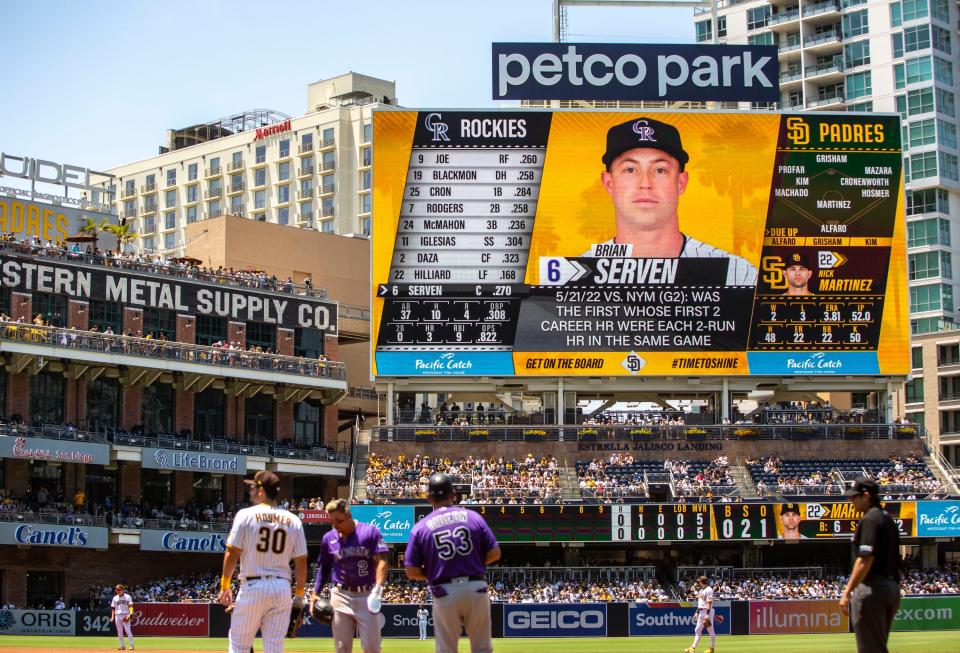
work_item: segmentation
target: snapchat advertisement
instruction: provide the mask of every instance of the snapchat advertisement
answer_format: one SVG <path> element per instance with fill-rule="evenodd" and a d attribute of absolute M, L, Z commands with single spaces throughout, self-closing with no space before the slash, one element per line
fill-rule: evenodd
<path fill-rule="evenodd" d="M 374 114 L 373 328 L 375 376 L 569 375 L 608 376 L 907 374 L 909 333 L 899 120 L 896 116 L 842 114 L 490 111 L 379 111 Z"/>

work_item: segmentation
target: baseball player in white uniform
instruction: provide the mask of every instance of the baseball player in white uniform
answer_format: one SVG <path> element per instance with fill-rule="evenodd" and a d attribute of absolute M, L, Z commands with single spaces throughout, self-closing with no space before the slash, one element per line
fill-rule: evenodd
<path fill-rule="evenodd" d="M 714 600 L 714 590 L 709 586 L 707 576 L 701 576 L 698 580 L 700 588 L 697 592 L 697 601 L 695 635 L 692 645 L 686 649 L 684 653 L 696 653 L 696 648 L 700 641 L 704 627 L 706 626 L 710 639 L 710 646 L 706 649 L 706 653 L 714 653 L 714 648 L 716 644 Z"/>
<path fill-rule="evenodd" d="M 582 256 L 596 256 L 598 249 L 614 244 L 623 245 L 626 252 L 623 256 L 642 258 L 725 258 L 729 261 L 724 286 L 756 286 L 758 269 L 745 259 L 686 235 L 680 231 L 678 211 L 680 197 L 685 191 L 689 178 L 685 168 L 690 156 L 684 150 L 679 132 L 675 126 L 642 116 L 617 125 L 607 131 L 607 149 L 601 160 L 607 169 L 601 173 L 601 180 L 614 205 L 617 232 L 615 238 L 592 248 Z"/>
<path fill-rule="evenodd" d="M 429 612 L 422 605 L 417 612 L 419 631 L 419 639 L 424 642 L 427 638 L 427 631 Z"/>
<path fill-rule="evenodd" d="M 130 620 L 133 613 L 133 600 L 131 596 L 126 593 L 123 585 L 119 584 L 114 588 L 116 593 L 111 601 L 111 620 L 115 623 L 120 644 L 117 650 L 125 650 L 124 632 L 129 643 L 130 650 L 134 650 L 134 641 L 131 628 Z"/>
<path fill-rule="evenodd" d="M 236 514 L 228 539 L 222 567 L 220 602 L 226 607 L 234 604 L 231 587 L 231 579 L 239 559 L 241 584 L 232 613 L 229 640 L 229 653 L 249 653 L 257 631 L 261 631 L 264 653 L 282 653 L 283 640 L 290 622 L 291 609 L 294 601 L 303 606 L 307 571 L 307 547 L 302 523 L 298 517 L 276 505 L 280 480 L 273 472 L 259 470 L 253 480 L 247 480 L 252 506 L 241 510 Z M 291 559 L 294 564 L 294 596 L 291 600 Z"/>

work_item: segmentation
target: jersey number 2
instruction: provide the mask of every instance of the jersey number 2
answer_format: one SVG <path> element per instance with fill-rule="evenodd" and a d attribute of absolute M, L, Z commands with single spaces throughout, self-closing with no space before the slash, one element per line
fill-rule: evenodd
<path fill-rule="evenodd" d="M 286 531 L 280 529 L 273 531 L 267 527 L 263 527 L 258 530 L 259 538 L 257 543 L 256 550 L 260 552 L 266 552 L 270 549 L 273 553 L 282 554 L 284 550 L 286 541 Z"/>

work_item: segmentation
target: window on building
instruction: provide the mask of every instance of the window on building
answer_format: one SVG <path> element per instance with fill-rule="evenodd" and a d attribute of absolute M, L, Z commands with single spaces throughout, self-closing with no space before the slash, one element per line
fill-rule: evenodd
<path fill-rule="evenodd" d="M 845 78 L 845 95 L 846 99 L 852 99 L 872 95 L 872 77 L 870 71 L 860 72 L 849 75 Z"/>
<path fill-rule="evenodd" d="M 259 190 L 254 192 L 254 205 L 255 209 L 261 209 L 265 207 L 265 191 Z"/>
<path fill-rule="evenodd" d="M 173 433 L 175 428 L 175 393 L 173 385 L 169 384 L 156 382 L 143 388 L 141 406 L 142 414 L 141 421 L 145 435 L 151 435 L 161 433 Z"/>
<path fill-rule="evenodd" d="M 937 125 L 938 139 L 942 145 L 956 150 L 958 146 L 957 133 L 957 128 L 954 123 L 940 119 L 937 119 Z"/>
<path fill-rule="evenodd" d="M 931 27 L 932 33 L 932 41 L 933 47 L 939 51 L 949 55 L 952 51 L 950 32 L 933 24 Z"/>
<path fill-rule="evenodd" d="M 904 54 L 904 40 L 902 32 L 896 32 L 891 35 L 893 58 L 901 58 Z"/>
<path fill-rule="evenodd" d="M 308 132 L 301 135 L 301 151 L 309 151 L 313 149 L 313 132 Z"/>
<path fill-rule="evenodd" d="M 191 206 L 186 208 L 186 217 L 187 223 L 191 223 L 196 222 L 197 218 L 197 206 Z"/>
<path fill-rule="evenodd" d="M 763 5 L 763 6 L 750 9 L 747 12 L 747 24 L 748 30 L 752 30 L 759 29 L 766 26 L 768 23 L 772 13 L 772 7 L 769 5 Z"/>
<path fill-rule="evenodd" d="M 921 190 L 907 191 L 907 215 L 919 215 L 924 213 L 937 212 L 949 214 L 948 192 L 943 189 L 923 189 Z"/>
<path fill-rule="evenodd" d="M 283 162 L 278 164 L 278 181 L 284 181 L 290 178 L 290 162 Z"/>
<path fill-rule="evenodd" d="M 952 286 L 944 284 L 930 284 L 926 285 L 914 286 L 909 288 L 910 294 L 910 312 L 915 313 L 936 310 L 953 311 Z"/>
<path fill-rule="evenodd" d="M 261 187 L 266 185 L 266 168 L 260 168 L 255 170 L 254 175 L 254 187 Z"/>
<path fill-rule="evenodd" d="M 368 170 L 361 171 L 361 190 L 369 190 L 372 185 L 372 171 Z"/>
<path fill-rule="evenodd" d="M 936 277 L 940 275 L 940 261 L 939 252 L 935 251 L 931 252 L 925 252 L 908 255 L 908 272 L 909 280 L 919 280 Z"/>
<path fill-rule="evenodd" d="M 279 141 L 279 158 L 284 158 L 289 157 L 290 153 L 290 139 L 284 139 Z"/>
<path fill-rule="evenodd" d="M 164 248 L 167 250 L 171 250 L 175 248 L 176 243 L 175 239 L 175 235 L 173 232 L 164 234 Z"/>
<path fill-rule="evenodd" d="M 177 173 L 176 169 L 168 169 L 166 172 L 166 186 L 172 186 L 176 184 Z"/>
<path fill-rule="evenodd" d="M 299 190 L 301 198 L 311 196 L 313 193 L 313 180 L 308 178 L 300 181 L 300 188 Z"/>
<path fill-rule="evenodd" d="M 935 88 L 936 102 L 936 107 L 939 112 L 951 117 L 954 117 L 956 112 L 955 107 L 955 95 L 951 92 L 947 90 L 939 88 Z"/>
<path fill-rule="evenodd" d="M 327 175 L 323 175 L 320 180 L 322 192 L 325 193 L 329 193 L 334 191 L 334 175 L 331 174 Z"/>
<path fill-rule="evenodd" d="M 955 155 L 941 150 L 939 153 L 940 169 L 940 174 L 945 178 L 956 181 L 960 181 L 960 170 L 958 170 L 958 157 Z"/>
<path fill-rule="evenodd" d="M 134 194 L 136 190 L 136 180 L 130 179 L 125 181 L 125 189 L 124 193 L 127 195 Z"/>
<path fill-rule="evenodd" d="M 244 204 L 242 195 L 236 195 L 230 198 L 230 211 L 232 215 L 240 215 L 244 212 L 243 209 Z"/>
<path fill-rule="evenodd" d="M 909 166 L 911 180 L 915 180 L 937 176 L 937 156 L 935 151 L 910 155 L 907 159 Z"/>
<path fill-rule="evenodd" d="M 860 10 L 846 14 L 842 18 L 842 23 L 843 37 L 848 38 L 865 34 L 869 31 L 868 14 L 868 10 Z"/>
<path fill-rule="evenodd" d="M 248 437 L 263 438 L 273 441 L 275 430 L 275 403 L 271 395 L 259 394 L 245 400 L 244 407 L 244 430 Z"/>
<path fill-rule="evenodd" d="M 243 162 L 243 151 L 238 151 L 231 154 L 231 162 L 235 168 L 240 166 Z"/>
<path fill-rule="evenodd" d="M 155 233 L 155 219 L 152 217 L 145 217 L 143 221 L 143 233 Z"/>
<path fill-rule="evenodd" d="M 283 225 L 289 224 L 289 207 L 284 206 L 277 209 L 277 223 Z"/>
<path fill-rule="evenodd" d="M 774 37 L 774 33 L 770 32 L 764 32 L 764 33 L 748 35 L 748 44 L 753 45 L 774 45 L 775 42 Z"/>
<path fill-rule="evenodd" d="M 718 38 L 725 38 L 727 35 L 727 20 L 726 16 L 719 16 L 717 20 L 718 30 Z"/>
<path fill-rule="evenodd" d="M 106 427 L 111 428 L 117 428 L 121 427 L 120 416 L 120 411 L 122 404 L 121 389 L 118 379 L 112 379 L 102 376 L 92 381 L 88 381 L 86 391 L 86 410 L 88 426 L 92 428 Z"/>
<path fill-rule="evenodd" d="M 949 4 L 948 0 L 933 0 L 933 8 L 932 12 L 934 17 L 944 23 L 949 23 Z"/>
<path fill-rule="evenodd" d="M 934 78 L 938 81 L 948 86 L 953 86 L 954 82 L 953 66 L 952 62 L 944 59 L 938 56 L 934 56 Z"/>
<path fill-rule="evenodd" d="M 370 236 L 372 233 L 372 221 L 370 217 L 366 217 L 361 219 L 361 224 L 362 234 L 365 236 Z"/>
<path fill-rule="evenodd" d="M 198 163 L 192 163 L 188 165 L 188 181 L 192 181 L 197 179 L 198 175 Z"/>
<path fill-rule="evenodd" d="M 30 383 L 29 393 L 30 397 L 30 415 L 25 417 L 26 421 L 56 424 L 64 424 L 65 384 L 62 374 L 56 372 L 42 371 L 34 375 L 29 375 Z"/>
<path fill-rule="evenodd" d="M 949 221 L 941 218 L 930 218 L 926 219 L 908 222 L 907 227 L 908 243 L 908 247 L 916 247 L 934 245 L 942 245 L 949 246 L 951 242 Z"/>
<path fill-rule="evenodd" d="M 908 59 L 902 64 L 896 64 L 894 67 L 897 88 L 902 88 L 907 85 L 928 81 L 933 78 L 932 64 L 931 57 L 928 55 Z"/>
<path fill-rule="evenodd" d="M 332 197 L 326 197 L 321 200 L 321 209 L 322 215 L 327 216 L 332 216 L 334 213 L 334 202 Z"/>
<path fill-rule="evenodd" d="M 135 200 L 128 200 L 124 202 L 124 212 L 126 216 L 131 216 L 135 215 L 136 211 L 136 204 Z"/>
<path fill-rule="evenodd" d="M 141 471 L 141 482 L 142 498 L 145 504 L 153 506 L 173 507 L 173 474 L 161 474 L 159 470 L 155 469 L 143 468 Z"/>
<path fill-rule="evenodd" d="M 364 123 L 362 129 L 363 143 L 370 143 L 372 140 L 372 123 Z"/>
<path fill-rule="evenodd" d="M 874 108 L 873 101 L 868 101 L 864 102 L 854 103 L 847 104 L 846 110 L 849 112 L 873 112 Z"/>
<path fill-rule="evenodd" d="M 908 115 L 912 116 L 933 111 L 934 107 L 934 96 L 932 87 L 925 87 L 927 88 L 916 89 L 908 91 L 906 95 L 906 106 Z"/>
<path fill-rule="evenodd" d="M 281 203 L 289 202 L 290 198 L 290 187 L 287 183 L 287 185 L 278 186 L 278 202 Z"/>
<path fill-rule="evenodd" d="M 713 41 L 712 30 L 712 20 L 706 20 L 695 23 L 696 37 L 696 43 L 705 43 Z"/>
<path fill-rule="evenodd" d="M 323 152 L 321 156 L 323 169 L 327 170 L 335 168 L 335 164 L 336 158 L 334 150 Z"/>
<path fill-rule="evenodd" d="M 294 407 L 294 443 L 299 446 L 306 447 L 321 446 L 323 442 L 323 407 L 320 400 L 308 399 L 297 403 Z"/>
<path fill-rule="evenodd" d="M 175 206 L 176 202 L 176 190 L 167 190 L 164 195 L 164 208 L 171 208 Z"/>
<path fill-rule="evenodd" d="M 923 387 L 923 378 L 917 378 L 907 382 L 904 386 L 905 402 L 910 403 L 923 402 L 924 398 Z"/>
<path fill-rule="evenodd" d="M 372 165 L 372 148 L 368 147 L 363 147 L 361 153 L 361 166 L 368 166 Z"/>
<path fill-rule="evenodd" d="M 366 193 L 361 196 L 361 213 L 367 213 L 371 212 L 372 206 L 372 202 L 370 193 Z"/>
<path fill-rule="evenodd" d="M 890 17 L 891 27 L 895 28 L 902 25 L 902 8 L 900 2 L 895 2 L 890 3 Z"/>
<path fill-rule="evenodd" d="M 207 217 L 218 217 L 222 212 L 221 204 L 220 200 L 215 200 L 208 203 L 207 212 Z"/>
<path fill-rule="evenodd" d="M 203 439 L 214 437 L 221 437 L 228 435 L 225 430 L 226 404 L 226 397 L 222 390 L 211 388 L 207 389 L 194 395 L 194 436 Z"/>
<path fill-rule="evenodd" d="M 912 369 L 923 369 L 923 353 L 922 346 L 916 346 L 911 348 L 911 363 Z"/>
<path fill-rule="evenodd" d="M 192 500 L 194 504 L 198 506 L 214 506 L 226 496 L 226 481 L 225 477 L 221 475 L 203 474 L 198 474 L 194 476 Z"/>
<path fill-rule="evenodd" d="M 315 169 L 314 162 L 314 158 L 311 154 L 311 156 L 306 156 L 301 159 L 301 174 L 313 174 Z"/>
<path fill-rule="evenodd" d="M 227 322 L 225 318 L 217 316 L 207 315 L 198 315 L 196 319 L 196 343 L 200 345 L 213 345 L 214 343 L 227 340 Z"/>
<path fill-rule="evenodd" d="M 312 220 L 313 216 L 313 206 L 312 202 L 308 201 L 299 204 L 299 209 L 300 219 L 305 221 L 308 220 Z"/>
<path fill-rule="evenodd" d="M 930 33 L 928 24 L 915 26 L 904 28 L 903 33 L 903 45 L 905 54 L 929 48 L 930 46 Z"/>
<path fill-rule="evenodd" d="M 171 229 L 175 228 L 176 224 L 176 215 L 174 211 L 164 213 L 164 229 Z"/>
<path fill-rule="evenodd" d="M 186 199 L 188 203 L 196 202 L 198 198 L 198 185 L 187 186 L 186 193 Z"/>
<path fill-rule="evenodd" d="M 243 177 L 242 173 L 239 173 L 231 175 L 230 180 L 230 187 L 231 191 L 235 191 L 239 190 L 243 188 Z"/>
<path fill-rule="evenodd" d="M 321 222 L 321 231 L 324 233 L 335 233 L 334 226 L 334 222 L 331 218 L 330 220 L 325 220 Z"/>
<path fill-rule="evenodd" d="M 325 146 L 327 146 L 334 143 L 335 139 L 335 128 L 325 128 L 322 133 L 323 137 L 323 142 Z"/>
<path fill-rule="evenodd" d="M 154 307 L 145 307 L 143 310 L 143 331 L 144 335 L 149 334 L 158 339 L 162 336 L 171 341 L 176 341 L 176 311 Z"/>
<path fill-rule="evenodd" d="M 906 125 L 908 146 L 911 148 L 915 148 L 936 142 L 936 137 L 935 120 L 931 118 L 915 121 Z"/>
<path fill-rule="evenodd" d="M 901 0 L 902 12 L 902 20 L 905 22 L 927 17 L 929 15 L 928 4 L 928 0 Z"/>
<path fill-rule="evenodd" d="M 250 321 L 246 323 L 246 344 L 248 348 L 257 346 L 266 351 L 276 351 L 276 344 L 277 328 L 275 324 L 269 324 L 261 322 Z"/>
<path fill-rule="evenodd" d="M 324 352 L 324 333 L 316 329 L 308 329 L 297 327 L 294 330 L 294 356 L 316 359 Z"/>
<path fill-rule="evenodd" d="M 11 289 L 8 287 L 0 287 L 0 314 L 7 315 L 11 315 Z M 2 372 L 2 367 L 0 367 L 0 372 Z M 0 403 L 1 408 L 4 404 Z"/>
<path fill-rule="evenodd" d="M 59 295 L 48 293 L 32 292 L 32 309 L 35 316 L 39 314 L 43 317 L 44 323 L 56 327 L 67 327 L 67 297 L 64 295 Z"/>
<path fill-rule="evenodd" d="M 151 237 L 147 237 L 143 239 L 143 248 L 149 251 L 153 250 L 155 244 L 154 239 L 151 235 Z"/>
<path fill-rule="evenodd" d="M 864 40 L 849 44 L 844 47 L 844 59 L 846 67 L 850 68 L 858 66 L 867 65 L 870 63 L 870 44 L 869 40 Z"/>

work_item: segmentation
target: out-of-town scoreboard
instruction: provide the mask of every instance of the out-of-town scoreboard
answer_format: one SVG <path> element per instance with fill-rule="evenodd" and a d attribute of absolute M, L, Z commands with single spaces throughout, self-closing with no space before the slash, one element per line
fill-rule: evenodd
<path fill-rule="evenodd" d="M 908 331 L 900 131 L 896 115 L 554 112 L 544 111 L 379 111 L 374 114 L 373 335 L 375 376 L 514 375 L 722 375 L 907 374 Z M 670 197 L 646 181 L 629 190 L 612 178 L 601 159 L 611 146 L 621 155 L 628 146 L 690 158 L 674 179 Z M 645 224 L 647 214 L 662 222 Z"/>

